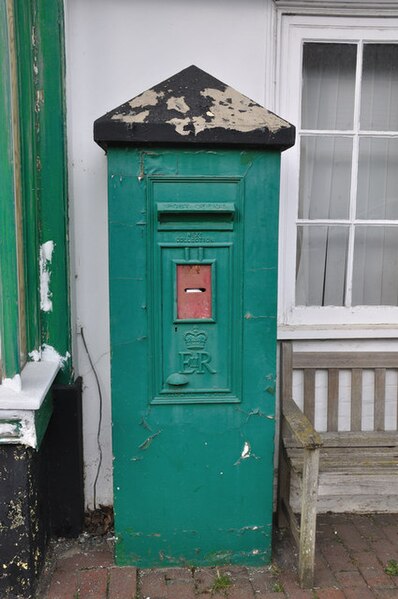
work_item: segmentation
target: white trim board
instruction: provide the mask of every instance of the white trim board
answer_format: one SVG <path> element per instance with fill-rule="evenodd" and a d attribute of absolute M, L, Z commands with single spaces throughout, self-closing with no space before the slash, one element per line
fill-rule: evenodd
<path fill-rule="evenodd" d="M 365 1 L 355 0 L 328 0 L 324 1 L 320 0 L 275 0 L 275 4 L 279 13 L 292 14 L 307 14 L 330 15 L 341 16 L 345 15 L 373 17 L 382 16 L 398 16 L 398 2 L 395 0 Z"/>

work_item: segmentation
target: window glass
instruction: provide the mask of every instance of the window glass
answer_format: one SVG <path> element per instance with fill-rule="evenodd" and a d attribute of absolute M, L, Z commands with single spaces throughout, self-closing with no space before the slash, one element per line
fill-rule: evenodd
<path fill-rule="evenodd" d="M 301 139 L 300 179 L 299 194 L 299 218 L 310 219 L 323 219 L 328 218 L 343 219 L 348 218 L 349 213 L 351 177 L 352 138 L 331 136 L 306 136 Z"/>
<path fill-rule="evenodd" d="M 363 69 L 360 124 L 363 130 L 377 130 L 381 131 L 398 130 L 398 44 L 365 44 L 363 52 Z"/>
<path fill-rule="evenodd" d="M 375 138 L 365 137 L 360 140 L 359 149 L 358 180 L 358 189 L 356 207 L 358 219 L 398 219 L 398 138 Z"/>
<path fill-rule="evenodd" d="M 353 274 L 353 290 L 352 301 L 353 305 L 389 305 L 394 306 L 398 305 L 398 227 L 368 226 L 357 226 L 355 236 Z"/>
<path fill-rule="evenodd" d="M 346 130 L 353 128 L 356 57 L 357 48 L 355 44 L 315 43 L 304 43 L 303 52 L 303 81 L 302 104 L 302 128 L 307 129 Z"/>
<path fill-rule="evenodd" d="M 302 124 L 300 134 L 300 156 L 296 280 L 296 305 L 307 306 L 398 305 L 397 291 L 398 215 L 398 138 L 392 133 L 398 126 L 398 44 L 354 44 L 305 42 L 303 48 Z M 362 72 L 356 73 L 357 66 L 362 64 Z M 340 220 L 345 220 L 347 226 L 339 226 Z M 390 225 L 397 218 L 397 228 Z M 363 225 L 362 220 L 368 220 L 369 226 Z M 343 132 L 352 128 L 350 135 Z"/>
<path fill-rule="evenodd" d="M 345 284 L 347 263 L 348 237 L 349 228 L 345 226 L 299 226 L 297 236 L 296 293 L 296 304 L 306 306 L 324 306 L 328 305 L 343 306 L 345 297 Z"/>

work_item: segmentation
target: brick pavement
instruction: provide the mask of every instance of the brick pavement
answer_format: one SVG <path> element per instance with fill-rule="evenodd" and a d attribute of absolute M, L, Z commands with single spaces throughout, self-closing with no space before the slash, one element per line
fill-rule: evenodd
<path fill-rule="evenodd" d="M 276 531 L 274 542 L 274 561 L 272 565 L 261 568 L 248 568 L 240 566 L 226 566 L 218 568 L 177 568 L 146 570 L 138 570 L 133 567 L 113 567 L 111 550 L 104 540 L 98 540 L 89 546 L 84 542 L 69 544 L 66 551 L 59 550 L 51 576 L 44 577 L 36 599 L 204 599 L 208 597 L 234 599 L 337 599 L 398 598 L 398 576 L 386 575 L 385 568 L 389 560 L 398 560 L 398 515 L 369 515 L 330 514 L 319 516 L 315 585 L 311 590 L 300 589 L 297 576 L 297 555 L 287 532 Z M 220 590 L 220 578 L 228 585 Z"/>

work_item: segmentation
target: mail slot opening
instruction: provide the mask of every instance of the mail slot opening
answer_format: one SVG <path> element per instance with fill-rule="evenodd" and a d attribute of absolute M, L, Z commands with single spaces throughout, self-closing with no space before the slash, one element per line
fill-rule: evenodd
<path fill-rule="evenodd" d="M 163 203 L 157 203 L 157 210 L 158 226 L 159 230 L 229 230 L 233 230 L 235 215 L 235 207 L 233 203 L 225 202 L 213 203 L 186 202 L 181 204 L 165 202 Z"/>
<path fill-rule="evenodd" d="M 177 264 L 177 318 L 185 320 L 188 319 L 208 319 L 212 318 L 212 273 L 210 264 L 191 263 Z"/>

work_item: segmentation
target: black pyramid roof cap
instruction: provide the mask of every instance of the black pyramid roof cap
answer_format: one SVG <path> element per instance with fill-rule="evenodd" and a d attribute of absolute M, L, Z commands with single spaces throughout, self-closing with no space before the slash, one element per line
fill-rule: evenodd
<path fill-rule="evenodd" d="M 197 67 L 192 65 L 104 115 L 94 122 L 94 140 L 105 150 L 108 146 L 131 145 L 171 145 L 182 144 L 186 146 L 207 145 L 284 149 L 291 147 L 295 139 L 295 127 L 286 121 Z"/>

